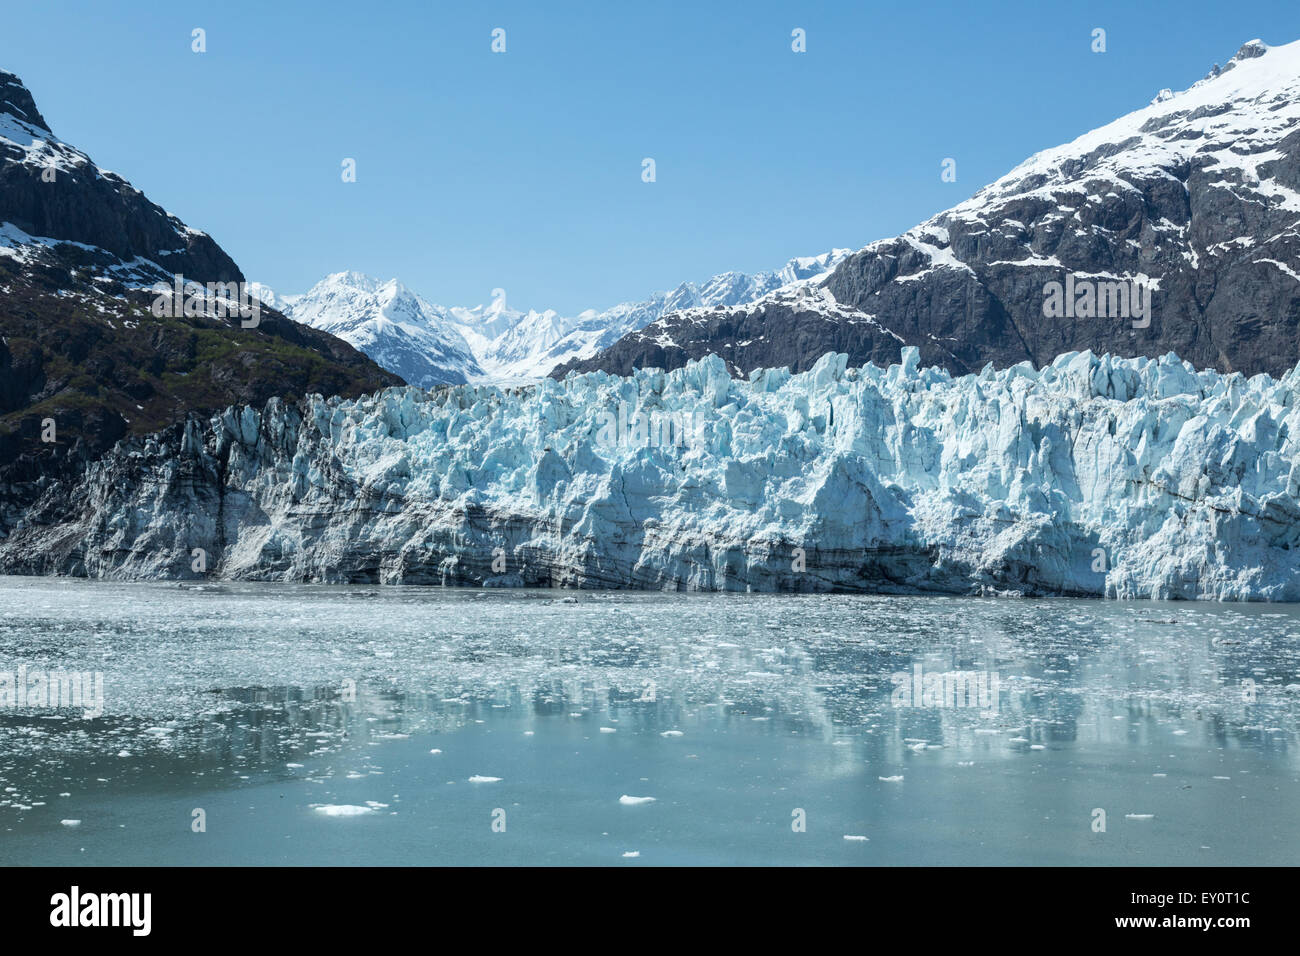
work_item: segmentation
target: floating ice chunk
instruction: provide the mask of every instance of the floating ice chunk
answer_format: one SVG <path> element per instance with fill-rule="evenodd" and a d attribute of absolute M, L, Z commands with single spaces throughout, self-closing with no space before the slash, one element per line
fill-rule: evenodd
<path fill-rule="evenodd" d="M 1129 813 L 1125 815 L 1125 819 L 1138 820 L 1148 820 L 1154 818 L 1154 814 L 1149 814 Z"/>
<path fill-rule="evenodd" d="M 609 734 L 616 733 L 616 728 L 601 726 L 598 731 L 603 734 Z"/>
<path fill-rule="evenodd" d="M 669 730 L 660 733 L 660 736 L 665 738 L 674 737 L 679 737 L 683 736 L 683 732 L 678 730 Z"/>
<path fill-rule="evenodd" d="M 639 851 L 627 851 L 622 854 L 622 858 L 637 858 L 641 855 Z"/>
<path fill-rule="evenodd" d="M 429 753 L 434 755 L 443 753 L 441 749 L 434 748 L 429 751 Z"/>
<path fill-rule="evenodd" d="M 314 808 L 316 812 L 333 817 L 354 816 L 361 815 L 373 812 L 373 808 L 368 806 L 350 805 L 319 805 Z"/>
<path fill-rule="evenodd" d="M 470 783 L 487 783 L 500 782 L 503 778 L 492 776 L 474 775 L 467 779 Z"/>
<path fill-rule="evenodd" d="M 82 821 L 78 819 L 64 819 L 60 821 L 61 825 L 69 827 L 75 827 L 80 826 Z"/>
<path fill-rule="evenodd" d="M 300 763 L 290 762 L 284 765 L 288 768 L 302 768 L 304 765 Z"/>
<path fill-rule="evenodd" d="M 646 796 L 631 796 L 626 794 L 619 797 L 620 804 L 630 806 L 643 804 L 656 801 L 656 797 Z"/>
<path fill-rule="evenodd" d="M 892 776 L 879 776 L 878 779 L 883 782 L 898 783 L 904 780 L 904 775 L 894 775 Z"/>
<path fill-rule="evenodd" d="M 845 841 L 858 842 L 866 842 L 870 839 L 864 835 L 844 835 L 843 838 Z"/>

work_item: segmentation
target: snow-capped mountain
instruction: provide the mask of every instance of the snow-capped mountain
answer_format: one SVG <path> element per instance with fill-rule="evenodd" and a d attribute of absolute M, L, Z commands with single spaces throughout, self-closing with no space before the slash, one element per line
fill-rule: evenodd
<path fill-rule="evenodd" d="M 178 271 L 198 281 L 243 281 L 238 267 L 208 235 L 190 227 L 149 200 L 122 177 L 95 164 L 86 153 L 57 138 L 38 109 L 30 92 L 14 74 L 0 71 L 0 256 L 16 261 L 48 261 L 62 244 L 96 257 L 95 267 L 107 280 L 136 285 L 169 279 Z"/>
<path fill-rule="evenodd" d="M 256 327 L 243 327 L 240 319 L 206 313 L 157 315 L 152 309 L 154 282 L 170 287 L 178 274 L 193 282 L 236 284 L 244 279 L 239 268 L 211 237 L 161 208 L 119 175 L 100 167 L 83 151 L 57 137 L 19 77 L 0 70 L 0 539 L 6 535 L 55 479 L 74 473 L 126 435 L 153 432 L 192 413 L 209 414 L 234 402 L 263 402 L 273 395 L 356 394 L 401 381 L 342 341 L 263 309 Z"/>
<path fill-rule="evenodd" d="M 293 319 L 346 340 L 379 364 L 411 384 L 427 387 L 436 384 L 461 383 L 483 375 L 464 337 L 438 307 L 422 299 L 395 279 L 384 282 L 353 271 L 329 275 L 305 294 L 285 303 Z"/>
<path fill-rule="evenodd" d="M 554 311 L 519 310 L 508 307 L 503 297 L 473 308 L 436 306 L 395 279 L 382 281 L 352 271 L 331 274 L 303 295 L 281 297 L 260 284 L 262 301 L 307 325 L 343 338 L 387 369 L 420 387 L 469 382 L 507 384 L 540 380 L 558 365 L 589 358 L 633 331 L 644 327 L 666 312 L 688 308 L 732 306 L 751 301 L 777 288 L 825 275 L 851 252 L 842 248 L 817 256 L 792 259 L 780 270 L 755 274 L 727 272 L 700 283 L 689 282 L 640 302 L 620 304 L 602 311 L 587 310 L 569 318 Z"/>
<path fill-rule="evenodd" d="M 896 238 L 875 241 L 846 259 L 818 283 L 828 297 L 794 297 L 785 289 L 739 309 L 696 309 L 667 313 L 590 360 L 569 363 L 553 373 L 598 369 L 625 374 L 644 367 L 674 368 L 711 352 L 724 358 L 735 375 L 771 365 L 808 369 L 827 351 L 846 351 L 852 364 L 897 362 L 902 346 L 917 346 L 923 363 L 961 372 L 1028 361 L 1041 368 L 1063 352 L 1086 349 L 1130 356 L 1176 353 L 1202 367 L 1281 374 L 1300 361 L 1300 41 L 1272 48 L 1257 40 L 1244 44 L 1228 64 L 1181 93 L 1162 90 L 1149 105 L 1062 146 L 1040 152 L 974 196 Z M 1080 294 L 1076 309 L 1052 310 L 1048 299 L 1050 285 Z M 1119 298 L 1147 295 L 1148 315 L 1131 315 Z"/>

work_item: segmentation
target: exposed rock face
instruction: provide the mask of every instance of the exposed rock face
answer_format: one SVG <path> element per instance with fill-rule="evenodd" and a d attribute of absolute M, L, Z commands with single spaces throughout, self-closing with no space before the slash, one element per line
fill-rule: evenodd
<path fill-rule="evenodd" d="M 826 351 L 846 351 L 851 363 L 897 360 L 902 344 L 919 348 L 922 362 L 962 373 L 1028 361 L 1041 368 L 1063 352 L 1086 349 L 1126 356 L 1177 353 L 1202 368 L 1282 375 L 1300 360 L 1300 42 L 1271 49 L 1253 40 L 1224 68 L 1182 93 L 1163 92 L 1151 105 L 1064 146 L 1041 152 L 970 199 L 895 239 L 876 241 L 850 257 L 819 284 L 831 295 L 826 306 L 800 310 L 772 296 L 744 309 L 691 310 L 667 315 L 591 359 L 558 368 L 554 374 L 599 369 L 622 374 L 644 367 L 674 368 L 711 352 L 723 356 L 739 374 L 757 367 L 810 368 Z M 1084 283 L 1138 282 L 1153 288 L 1149 324 L 1114 312 L 1045 316 L 1046 285 L 1069 277 Z"/>
<path fill-rule="evenodd" d="M 761 590 L 984 593 L 1300 600 L 1300 452 L 1291 437 L 1300 429 L 1300 369 L 1280 380 L 1196 371 L 1180 361 L 1065 355 L 1039 372 L 1025 364 L 956 379 L 940 369 L 919 369 L 916 349 L 907 349 L 902 366 L 847 369 L 845 356 L 828 356 L 800 376 L 773 369 L 738 382 L 716 356 L 669 373 L 643 372 L 624 380 L 596 373 L 520 389 L 461 386 L 436 390 L 390 389 L 372 397 L 236 408 L 147 439 L 126 439 L 73 487 L 51 488 L 28 521 L 0 545 L 0 571 L 150 578 L 207 577 L 299 581 Z"/>
<path fill-rule="evenodd" d="M 691 359 L 713 354 L 722 358 L 733 376 L 742 377 L 752 370 L 765 367 L 770 356 L 795 356 L 785 365 L 795 371 L 806 371 L 827 351 L 847 354 L 860 364 L 871 362 L 883 366 L 896 362 L 906 341 L 866 313 L 839 303 L 825 287 L 802 282 L 768 294 L 755 301 L 724 308 L 698 307 L 676 312 L 648 326 L 642 333 L 623 338 L 614 348 L 588 361 L 574 361 L 556 369 L 553 376 L 560 379 L 570 370 L 597 370 L 611 364 L 614 374 L 627 375 L 639 369 L 676 369 Z M 678 340 L 692 343 L 684 348 Z"/>
<path fill-rule="evenodd" d="M 125 263 L 140 258 L 160 265 L 168 274 L 178 272 L 201 282 L 243 281 L 243 275 L 230 257 L 206 234 L 190 228 L 145 197 L 143 193 L 116 174 L 99 168 L 84 153 L 59 140 L 36 108 L 32 96 L 15 75 L 0 70 L 0 222 L 8 222 L 31 236 L 74 242 L 99 247 Z"/>
<path fill-rule="evenodd" d="M 193 412 L 210 414 L 236 402 L 263 403 L 275 395 L 299 398 L 313 392 L 352 395 L 402 383 L 346 343 L 263 308 L 255 327 L 244 327 L 241 318 L 211 313 L 159 317 L 152 312 L 152 283 L 172 284 L 175 273 L 200 283 L 243 281 L 240 270 L 212 239 L 165 212 L 119 176 L 98 168 L 85 154 L 57 139 L 16 76 L 0 72 L 0 539 L 50 482 L 67 480 L 126 434 L 148 434 Z"/>

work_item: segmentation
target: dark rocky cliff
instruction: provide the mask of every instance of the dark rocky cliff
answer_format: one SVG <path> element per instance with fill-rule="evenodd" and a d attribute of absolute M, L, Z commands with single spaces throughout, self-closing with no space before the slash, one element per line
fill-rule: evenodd
<path fill-rule="evenodd" d="M 171 283 L 176 273 L 198 282 L 243 282 L 238 266 L 210 237 L 167 213 L 119 176 L 98 168 L 84 153 L 57 139 L 18 77 L 0 71 L 0 536 L 4 535 L 47 482 L 73 474 L 126 435 L 150 433 L 194 414 L 209 414 L 232 403 L 262 403 L 275 396 L 293 399 L 313 393 L 353 396 L 402 382 L 346 343 L 326 333 L 306 328 L 263 306 L 255 327 L 244 327 L 240 317 L 205 313 L 158 317 L 151 311 L 153 282 Z"/>

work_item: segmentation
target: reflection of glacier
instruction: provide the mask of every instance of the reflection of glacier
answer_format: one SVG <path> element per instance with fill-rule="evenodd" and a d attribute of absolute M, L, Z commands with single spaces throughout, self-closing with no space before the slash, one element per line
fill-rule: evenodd
<path fill-rule="evenodd" d="M 0 715 L 0 744 L 21 773 L 0 772 L 6 786 L 18 786 L 0 805 L 44 799 L 68 769 L 125 751 L 112 772 L 116 778 L 154 764 L 186 775 L 222 768 L 278 774 L 294 763 L 326 776 L 347 774 L 407 735 L 452 735 L 478 722 L 517 732 L 566 721 L 592 737 L 606 724 L 625 736 L 684 732 L 687 741 L 715 732 L 809 738 L 834 745 L 834 761 L 847 772 L 866 764 L 902 770 L 915 761 L 998 761 L 1019 759 L 1036 747 L 1118 752 L 1138 739 L 1175 742 L 1204 749 L 1247 748 L 1289 759 L 1298 728 L 1300 648 L 1292 638 L 1298 614 L 1278 606 L 1140 605 L 1092 602 L 808 595 L 796 596 L 584 594 L 575 605 L 556 602 L 544 592 L 467 593 L 415 587 L 373 590 L 235 584 L 206 592 L 165 587 L 0 578 L 0 606 L 24 609 L 0 618 L 0 655 L 104 671 L 106 717 L 101 721 L 49 720 L 48 713 L 15 711 Z M 892 707 L 890 675 L 920 665 L 935 672 L 986 668 L 1002 675 L 998 710 Z"/>
<path fill-rule="evenodd" d="M 524 388 L 391 389 L 365 399 L 236 409 L 163 438 L 128 445 L 90 469 L 73 514 L 31 525 L 0 544 L 0 565 L 114 577 L 192 576 L 193 549 L 205 550 L 209 572 L 222 577 L 289 580 L 780 591 L 983 592 L 1283 600 L 1300 600 L 1300 454 L 1292 436 L 1300 430 L 1300 371 L 1279 380 L 1195 371 L 1173 358 L 1124 360 L 1071 353 L 1038 372 L 1026 365 L 954 379 L 941 370 L 919 368 L 914 348 L 899 367 L 848 369 L 843 356 L 827 356 L 806 374 L 768 369 L 736 382 L 715 357 L 667 374 L 650 371 L 625 379 L 594 373 Z M 704 423 L 683 447 L 610 439 L 602 425 L 620 405 Z"/>
<path fill-rule="evenodd" d="M 894 709 L 898 740 L 922 740 L 967 754 L 1008 756 L 1029 748 L 1065 745 L 1102 750 L 1165 734 L 1185 737 L 1188 744 L 1288 752 L 1300 731 L 1300 685 L 1294 682 L 1300 663 L 1300 651 L 1289 633 L 1295 612 L 1271 615 L 1179 614 L 1143 609 L 1121 615 L 1107 615 L 1090 627 L 1080 626 L 1015 638 L 994 630 L 989 646 L 981 650 L 967 638 L 932 645 L 915 657 L 936 672 L 988 660 L 1003 672 L 1002 690 L 996 714 L 969 709 L 921 708 Z"/>

